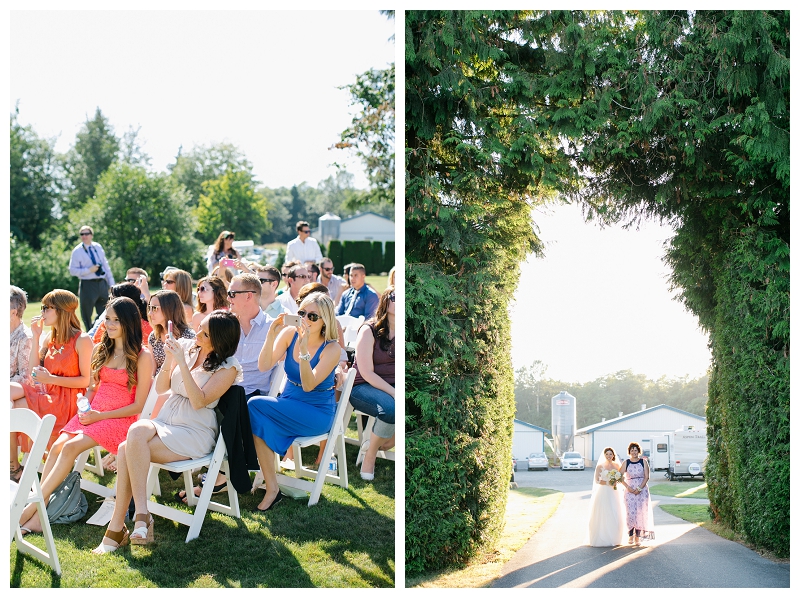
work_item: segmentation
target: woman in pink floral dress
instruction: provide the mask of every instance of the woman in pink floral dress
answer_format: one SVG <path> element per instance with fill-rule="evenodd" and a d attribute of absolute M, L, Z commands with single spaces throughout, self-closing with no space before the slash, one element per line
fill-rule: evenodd
<path fill-rule="evenodd" d="M 624 474 L 625 498 L 626 514 L 627 512 L 626 523 L 629 537 L 628 544 L 640 545 L 642 540 L 655 540 L 653 513 L 648 486 L 649 478 L 649 465 L 646 459 L 640 458 L 641 449 L 637 442 L 631 442 L 628 447 L 629 459 L 625 460 L 620 469 L 620 473 Z"/>
<path fill-rule="evenodd" d="M 86 397 L 90 402 L 90 409 L 73 417 L 64 427 L 48 454 L 42 475 L 42 495 L 48 497 L 58 488 L 72 469 L 76 458 L 84 451 L 98 445 L 116 455 L 119 446 L 126 438 L 128 429 L 137 419 L 143 408 L 151 385 L 154 361 L 148 351 L 142 348 L 142 332 L 139 308 L 129 297 L 117 297 L 107 304 L 104 333 L 100 343 L 96 345 L 92 356 L 90 382 Z M 19 522 L 25 531 L 42 531 L 35 505 L 31 503 L 23 512 Z"/>

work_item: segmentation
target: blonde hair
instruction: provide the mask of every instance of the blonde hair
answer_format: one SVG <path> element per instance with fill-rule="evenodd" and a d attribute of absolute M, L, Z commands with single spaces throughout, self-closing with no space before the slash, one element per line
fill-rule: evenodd
<path fill-rule="evenodd" d="M 324 325 L 322 332 L 325 341 L 334 341 L 338 340 L 338 331 L 334 312 L 335 308 L 332 299 L 326 294 L 317 292 L 310 294 L 303 299 L 298 308 L 298 311 L 304 309 L 305 306 L 312 304 L 316 305 L 322 318 Z"/>

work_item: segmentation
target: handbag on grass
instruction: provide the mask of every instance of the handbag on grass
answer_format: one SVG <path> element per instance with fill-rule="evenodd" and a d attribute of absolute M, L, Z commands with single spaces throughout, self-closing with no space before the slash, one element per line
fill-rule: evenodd
<path fill-rule="evenodd" d="M 81 490 L 80 485 L 81 476 L 79 472 L 71 471 L 63 482 L 51 496 L 47 508 L 48 519 L 51 524 L 60 523 L 71 523 L 79 520 L 86 515 L 88 508 L 88 502 Z"/>

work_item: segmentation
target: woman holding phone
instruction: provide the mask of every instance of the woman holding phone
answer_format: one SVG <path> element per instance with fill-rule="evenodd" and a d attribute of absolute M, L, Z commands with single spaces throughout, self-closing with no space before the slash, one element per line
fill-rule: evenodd
<path fill-rule="evenodd" d="M 181 299 L 175 291 L 163 290 L 152 295 L 148 309 L 153 330 L 149 335 L 148 342 L 156 363 L 156 372 L 160 371 L 166 356 L 164 346 L 168 333 L 169 322 L 171 322 L 174 338 L 194 339 L 196 335 L 186 320 Z"/>
<path fill-rule="evenodd" d="M 213 272 L 214 268 L 219 265 L 221 260 L 225 258 L 235 260 L 240 258 L 239 252 L 232 246 L 235 239 L 235 233 L 226 230 L 221 232 L 213 247 L 211 249 L 207 258 L 207 264 L 209 273 Z"/>
<path fill-rule="evenodd" d="M 335 370 L 341 355 L 332 299 L 323 293 L 314 293 L 304 298 L 299 307 L 298 314 L 302 319 L 297 326 L 287 326 L 285 322 L 286 314 L 281 314 L 272 323 L 259 356 L 258 364 L 260 371 L 266 371 L 285 358 L 284 366 L 287 376 L 287 385 L 280 397 L 256 396 L 249 400 L 248 405 L 255 446 L 267 492 L 257 508 L 263 512 L 270 509 L 284 498 L 278 487 L 274 454 L 284 455 L 296 437 L 326 433 L 332 425 L 336 407 L 335 394 Z"/>

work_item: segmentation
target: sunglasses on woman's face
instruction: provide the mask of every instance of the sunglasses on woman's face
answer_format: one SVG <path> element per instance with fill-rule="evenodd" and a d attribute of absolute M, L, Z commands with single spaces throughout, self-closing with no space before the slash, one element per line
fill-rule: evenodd
<path fill-rule="evenodd" d="M 208 287 L 204 286 L 200 286 L 202 287 L 198 287 L 198 292 L 202 292 L 211 291 L 212 289 Z"/>
<path fill-rule="evenodd" d="M 162 279 L 162 284 L 174 284 L 175 282 L 175 280 L 169 279 Z"/>
<path fill-rule="evenodd" d="M 50 309 L 56 309 L 52 306 L 46 305 L 42 305 L 41 308 L 41 312 L 43 313 Z"/>
<path fill-rule="evenodd" d="M 309 321 L 313 322 L 317 322 L 321 317 L 319 314 L 311 312 L 307 312 L 304 310 L 299 310 L 296 314 L 302 318 L 307 317 Z"/>
<path fill-rule="evenodd" d="M 227 240 L 231 240 L 235 238 L 234 235 L 229 235 L 224 238 Z"/>

